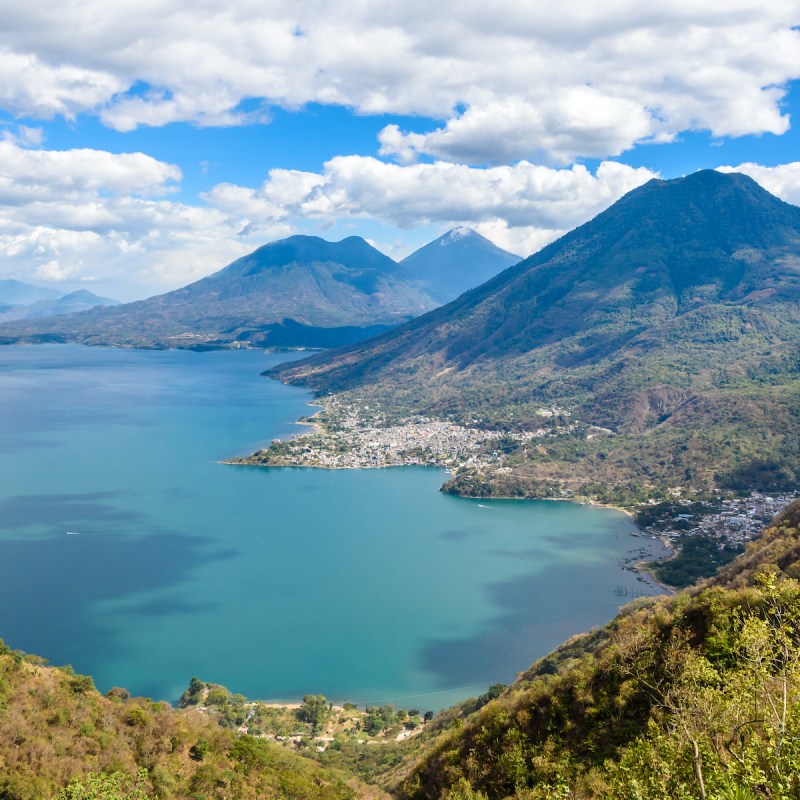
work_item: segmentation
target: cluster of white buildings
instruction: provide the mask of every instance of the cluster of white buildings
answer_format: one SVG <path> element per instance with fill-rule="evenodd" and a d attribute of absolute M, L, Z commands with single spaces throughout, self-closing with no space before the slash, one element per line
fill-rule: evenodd
<path fill-rule="evenodd" d="M 359 468 L 373 468 L 404 465 L 478 466 L 496 462 L 503 457 L 503 453 L 491 447 L 501 439 L 524 441 L 547 434 L 544 429 L 530 433 L 507 433 L 470 428 L 444 421 L 421 418 L 386 427 L 374 426 L 353 414 L 337 420 L 337 429 L 306 433 L 287 441 L 275 441 L 269 449 L 260 451 L 251 457 L 251 462 L 279 465 L 312 466 L 336 469 Z"/>
<path fill-rule="evenodd" d="M 748 498 L 719 499 L 714 511 L 706 514 L 677 513 L 673 518 L 673 523 L 681 523 L 672 527 L 668 524 L 660 535 L 668 540 L 675 540 L 682 536 L 702 535 L 717 538 L 721 546 L 740 546 L 757 537 L 776 515 L 797 496 L 790 493 L 771 495 L 753 492 Z"/>

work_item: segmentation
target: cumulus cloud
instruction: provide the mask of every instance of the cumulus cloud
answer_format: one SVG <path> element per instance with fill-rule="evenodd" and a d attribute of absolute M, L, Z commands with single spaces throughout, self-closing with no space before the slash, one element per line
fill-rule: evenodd
<path fill-rule="evenodd" d="M 204 195 L 200 206 L 170 200 L 168 194 L 182 178 L 178 168 L 140 153 L 118 154 L 86 149 L 59 151 L 23 148 L 12 141 L 0 141 L 0 256 L 4 276 L 55 281 L 95 280 L 123 299 L 173 288 L 203 276 L 263 243 L 300 231 L 331 229 L 359 219 L 379 220 L 389 229 L 431 225 L 471 225 L 510 250 L 526 254 L 600 211 L 630 189 L 653 177 L 651 172 L 604 161 L 592 175 L 583 165 L 558 170 L 522 162 L 515 165 L 485 169 L 447 163 L 399 165 L 359 156 L 339 157 L 328 162 L 321 173 L 273 169 L 261 186 L 253 187 L 222 183 Z"/>
<path fill-rule="evenodd" d="M 303 215 L 370 217 L 385 219 L 404 227 L 438 222 L 476 224 L 501 219 L 510 227 L 530 227 L 549 230 L 566 230 L 597 213 L 631 189 L 654 177 L 654 173 L 644 168 L 635 169 L 615 162 L 603 162 L 593 176 L 585 166 L 576 165 L 568 169 L 556 169 L 526 162 L 483 169 L 443 162 L 404 166 L 389 164 L 370 157 L 350 156 L 334 158 L 325 165 L 323 178 L 298 205 Z"/>
<path fill-rule="evenodd" d="M 169 193 L 182 178 L 178 168 L 140 153 L 118 154 L 86 149 L 59 151 L 24 148 L 10 140 L 0 140 L 0 261 L 3 277 L 67 282 L 94 281 L 101 292 L 125 300 L 174 288 L 209 274 L 261 244 L 299 231 L 321 233 L 332 239 L 355 220 L 379 221 L 389 231 L 425 226 L 442 229 L 462 225 L 472 227 L 511 252 L 527 255 L 602 211 L 627 192 L 657 175 L 646 169 L 605 160 L 593 173 L 585 167 L 555 168 L 526 162 L 483 168 L 445 162 L 400 165 L 362 156 L 335 157 L 318 173 L 274 168 L 259 187 L 220 183 L 203 196 L 201 206 L 171 200 Z M 771 167 L 749 164 L 719 169 L 743 171 L 789 202 L 800 203 L 800 162 Z"/>
<path fill-rule="evenodd" d="M 42 128 L 22 125 L 12 127 L 8 127 L 0 133 L 0 138 L 5 141 L 24 146 L 38 147 L 44 142 L 44 132 Z"/>
<path fill-rule="evenodd" d="M 723 166 L 716 168 L 722 172 L 741 172 L 751 177 L 767 190 L 785 201 L 800 206 L 800 162 L 795 162 L 769 167 L 749 162 L 736 166 Z"/>
<path fill-rule="evenodd" d="M 262 186 L 255 189 L 223 183 L 204 196 L 209 203 L 247 221 L 249 231 L 278 220 L 314 220 L 331 225 L 345 219 L 375 219 L 403 228 L 434 224 L 445 226 L 470 225 L 508 249 L 528 254 L 598 213 L 631 189 L 656 176 L 650 170 L 604 161 L 593 174 L 582 165 L 563 170 L 522 162 L 513 165 L 485 169 L 447 163 L 401 165 L 389 164 L 369 156 L 337 157 L 326 163 L 322 174 L 273 169 Z"/>
<path fill-rule="evenodd" d="M 72 120 L 78 113 L 95 108 L 106 102 L 117 92 L 123 91 L 129 84 L 124 78 L 107 70 L 87 69 L 75 63 L 48 63 L 48 54 L 41 57 L 34 51 L 21 52 L 12 50 L 13 37 L 7 37 L 6 46 L 0 46 L 0 106 L 18 116 L 43 119 L 49 119 L 59 115 Z M 61 34 L 66 37 L 72 34 L 64 27 Z M 54 22 L 59 18 L 54 10 L 55 17 Z"/>
<path fill-rule="evenodd" d="M 233 125 L 268 119 L 269 106 L 296 108 L 310 102 L 344 105 L 361 113 L 411 114 L 443 120 L 442 125 L 421 134 L 390 126 L 381 133 L 381 151 L 407 164 L 422 155 L 459 163 L 496 164 L 520 159 L 562 165 L 580 156 L 600 158 L 617 155 L 641 140 L 666 141 L 682 130 L 707 129 L 719 136 L 785 131 L 789 122 L 779 106 L 787 81 L 800 77 L 800 35 L 796 0 L 715 0 L 701 4 L 688 0 L 648 6 L 639 0 L 577 1 L 566 6 L 557 0 L 483 2 L 460 0 L 455 7 L 414 0 L 390 5 L 344 0 L 333 5 L 322 0 L 224 3 L 220 0 L 148 0 L 144 10 L 91 0 L 42 1 L 5 8 L 0 46 L 0 104 L 9 112 L 31 118 L 97 112 L 106 124 L 121 131 L 185 120 L 200 125 Z"/>
<path fill-rule="evenodd" d="M 90 149 L 75 149 L 67 151 L 55 151 L 23 148 L 11 140 L 0 141 L 0 202 L 13 203 L 21 200 L 47 199 L 56 194 L 63 200 L 102 190 L 121 195 L 137 193 L 150 195 L 161 194 L 174 190 L 172 183 L 181 179 L 182 175 L 178 167 L 157 160 L 143 153 L 116 154 Z"/>
<path fill-rule="evenodd" d="M 204 194 L 203 199 L 212 206 L 242 220 L 241 232 L 251 234 L 263 231 L 265 226 L 273 227 L 276 221 L 283 221 L 298 214 L 299 206 L 315 187 L 325 182 L 324 177 L 318 174 L 286 169 L 275 169 L 270 172 L 269 179 L 259 188 L 245 187 L 227 183 L 217 184 L 211 191 Z"/>
<path fill-rule="evenodd" d="M 576 156 L 599 157 L 618 155 L 635 143 L 655 134 L 652 119 L 645 109 L 631 100 L 605 95 L 590 86 L 570 87 L 533 105 L 524 97 L 514 97 L 470 107 L 462 114 L 449 120 L 444 127 L 426 134 L 402 133 L 397 125 L 388 125 L 379 134 L 380 154 L 394 156 L 404 163 L 414 162 L 421 154 L 463 163 L 506 163 L 522 158 L 564 164 L 570 163 Z"/>
<path fill-rule="evenodd" d="M 140 153 L 117 154 L 87 149 L 56 151 L 26 149 L 9 140 L 0 141 L 0 257 L 4 277 L 50 281 L 98 281 L 123 300 L 180 285 L 204 275 L 251 249 L 255 240 L 240 236 L 242 220 L 220 208 L 190 205 L 164 199 L 182 177 L 179 168 Z M 275 218 L 262 223 L 260 235 L 267 239 L 286 235 L 292 229 Z"/>

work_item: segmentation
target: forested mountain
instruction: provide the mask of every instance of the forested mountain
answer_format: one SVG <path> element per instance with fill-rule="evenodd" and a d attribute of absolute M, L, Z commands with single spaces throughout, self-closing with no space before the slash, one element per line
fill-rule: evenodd
<path fill-rule="evenodd" d="M 501 249 L 472 229 L 463 226 L 451 230 L 408 256 L 399 263 L 399 274 L 406 280 L 415 281 L 440 304 L 451 301 L 469 289 L 476 287 L 493 277 L 506 268 L 520 261 L 520 257 Z"/>
<path fill-rule="evenodd" d="M 348 342 L 396 325 L 434 307 L 436 303 L 421 289 L 398 279 L 396 263 L 357 236 L 330 243 L 317 237 L 294 236 L 266 245 L 212 275 L 180 289 L 141 301 L 56 319 L 2 326 L 0 334 L 1 341 L 75 341 L 90 344 L 185 347 L 231 344 L 328 346 Z"/>
<path fill-rule="evenodd" d="M 796 485 L 800 468 L 800 383 L 800 208 L 782 202 L 744 175 L 703 171 L 674 181 L 653 180 L 628 194 L 596 218 L 456 300 L 378 338 L 274 370 L 275 376 L 326 391 L 348 391 L 380 401 L 398 413 L 414 411 L 507 428 L 535 428 L 541 423 L 535 412 L 544 406 L 566 412 L 578 428 L 572 441 L 551 441 L 512 456 L 513 477 L 461 476 L 471 493 L 536 494 L 566 483 L 576 488 L 594 481 L 643 484 L 736 485 L 766 488 Z M 607 428 L 612 435 L 581 439 L 580 425 Z"/>

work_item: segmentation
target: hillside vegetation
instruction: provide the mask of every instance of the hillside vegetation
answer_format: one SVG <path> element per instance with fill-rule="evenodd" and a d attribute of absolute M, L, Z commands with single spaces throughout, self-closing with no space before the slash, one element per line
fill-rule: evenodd
<path fill-rule="evenodd" d="M 0 640 L 0 799 L 5 800 L 46 800 L 57 797 L 66 800 L 131 800 L 185 798 L 291 798 L 295 800 L 342 800 L 359 797 L 375 797 L 379 794 L 278 746 L 252 737 L 241 737 L 218 724 L 213 717 L 196 710 L 179 711 L 166 704 L 142 698 L 130 698 L 124 690 L 113 690 L 103 697 L 95 689 L 90 678 L 40 664 L 42 660 L 13 653 Z"/>
<path fill-rule="evenodd" d="M 470 495 L 542 496 L 568 489 L 591 494 L 594 483 L 636 491 L 652 486 L 778 490 L 797 486 L 800 473 L 800 209 L 776 199 L 746 176 L 706 171 L 671 181 L 654 180 L 627 195 L 598 217 L 460 298 L 378 338 L 272 370 L 273 377 L 343 394 L 343 399 L 402 415 L 423 414 L 491 428 L 529 431 L 542 425 L 537 410 L 557 408 L 573 422 L 572 436 L 542 439 L 540 446 L 520 448 L 499 471 L 458 475 L 450 489 Z M 608 429 L 610 433 L 590 436 L 591 426 Z"/>
<path fill-rule="evenodd" d="M 400 776 L 396 788 L 400 797 L 457 800 L 496 798 L 606 798 L 656 800 L 759 798 L 786 799 L 800 797 L 800 583 L 800 502 L 795 502 L 746 552 L 714 578 L 669 599 L 637 601 L 605 628 L 576 638 L 537 663 L 499 696 L 472 714 L 457 716 L 409 772 Z"/>

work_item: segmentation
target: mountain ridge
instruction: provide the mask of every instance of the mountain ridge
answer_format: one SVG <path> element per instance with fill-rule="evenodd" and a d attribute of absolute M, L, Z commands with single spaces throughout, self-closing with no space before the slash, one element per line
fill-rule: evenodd
<path fill-rule="evenodd" d="M 364 328 L 373 333 L 378 325 L 388 329 L 436 305 L 423 291 L 400 282 L 394 274 L 396 263 L 357 236 L 331 243 L 317 237 L 294 236 L 256 249 L 213 274 L 171 292 L 109 309 L 99 309 L 51 321 L 0 327 L 2 341 L 75 341 L 88 344 L 110 344 L 126 346 L 187 347 L 270 345 L 270 334 L 277 330 L 302 330 L 298 345 L 313 345 L 316 334 L 336 340 L 336 331 L 344 328 L 343 337 L 353 339 L 353 329 Z"/>
<path fill-rule="evenodd" d="M 395 326 L 435 307 L 440 302 L 429 293 L 429 286 L 417 270 L 416 277 L 406 276 L 396 262 L 359 237 L 351 236 L 334 243 L 315 236 L 295 235 L 260 247 L 213 274 L 171 292 L 118 307 L 48 322 L 39 321 L 0 326 L 0 342 L 74 341 L 89 344 L 153 347 L 192 347 L 202 349 L 227 346 L 328 347 L 347 344 Z M 493 261 L 486 269 L 494 271 L 495 247 L 475 234 L 477 245 L 461 249 L 462 257 L 473 251 L 472 265 Z"/>
<path fill-rule="evenodd" d="M 656 450 L 655 440 L 666 440 L 673 467 L 621 470 L 621 481 L 675 484 L 689 466 L 684 446 L 688 428 L 699 449 L 698 427 L 713 425 L 714 413 L 735 417 L 737 412 L 758 429 L 786 443 L 779 468 L 792 482 L 800 472 L 800 453 L 768 421 L 770 413 L 795 432 L 798 424 L 789 410 L 798 397 L 798 355 L 800 341 L 800 209 L 778 200 L 745 175 L 705 171 L 670 181 L 653 180 L 635 190 L 590 221 L 454 301 L 377 338 L 272 370 L 272 377 L 305 384 L 320 392 L 347 392 L 376 401 L 400 413 L 426 413 L 491 427 L 526 428 L 537 424 L 536 408 L 556 404 L 569 409 L 574 418 L 611 429 L 614 434 L 648 437 L 606 444 L 605 450 L 623 449 L 622 459 L 636 460 L 635 450 Z M 723 471 L 742 469 L 755 447 L 740 437 L 718 460 Z M 528 474 L 513 491 L 537 492 L 535 473 L 552 474 L 550 461 L 564 459 L 565 453 L 552 452 L 547 463 L 518 464 Z M 720 482 L 712 476 L 717 441 L 701 459 L 696 481 L 706 489 Z M 573 449 L 600 453 L 598 444 Z M 587 484 L 592 477 L 584 470 L 580 480 Z"/>
<path fill-rule="evenodd" d="M 42 299 L 26 305 L 14 305 L 0 311 L 0 322 L 36 319 L 69 314 L 91 309 L 100 306 L 117 306 L 120 302 L 110 298 L 99 296 L 85 289 L 81 289 L 57 296 L 53 299 Z"/>
<path fill-rule="evenodd" d="M 42 300 L 56 299 L 64 294 L 52 288 L 42 287 L 12 279 L 1 279 L 0 284 L 0 302 L 4 305 L 27 305 Z"/>

